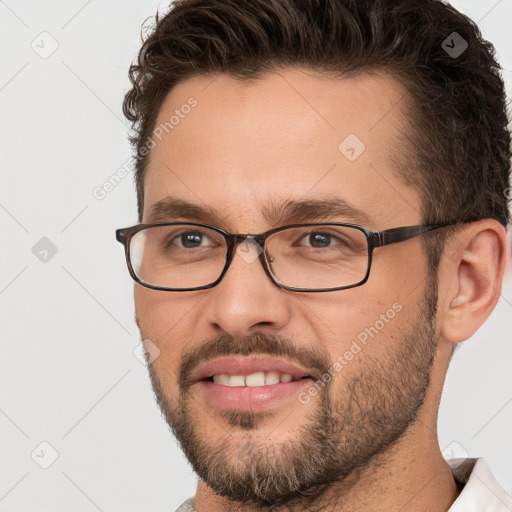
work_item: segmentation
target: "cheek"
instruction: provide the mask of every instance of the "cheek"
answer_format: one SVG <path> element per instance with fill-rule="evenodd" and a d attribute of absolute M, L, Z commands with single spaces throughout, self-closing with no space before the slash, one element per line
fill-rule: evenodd
<path fill-rule="evenodd" d="M 157 315 L 159 301 L 157 297 L 157 293 L 151 290 L 135 284 L 134 291 L 135 312 L 141 334 L 145 337 L 151 338 L 154 337 L 155 331 L 154 333 L 155 328 L 159 328 L 161 324 L 158 320 L 158 313 Z"/>
<path fill-rule="evenodd" d="M 378 359 L 393 351 L 401 336 L 415 321 L 419 313 L 419 304 L 423 297 L 425 284 L 420 280 L 409 285 L 411 277 L 393 268 L 387 263 L 388 272 L 375 273 L 366 284 L 359 287 L 307 298 L 300 314 L 305 322 L 311 326 L 316 326 L 314 336 L 321 340 L 333 363 L 340 362 L 337 366 L 339 370 L 349 365 L 355 368 L 357 365 L 351 361 L 363 361 L 366 355 L 374 354 Z"/>
<path fill-rule="evenodd" d="M 427 274 L 427 266 L 426 257 L 420 240 L 413 239 L 408 241 L 375 249 L 373 254 L 371 271 L 369 280 L 367 284 L 379 291 L 379 296 L 384 300 L 393 301 L 412 297 L 425 281 Z"/>
<path fill-rule="evenodd" d="M 165 292 L 161 292 L 145 288 L 137 285 L 134 290 L 135 311 L 138 324 L 142 337 L 148 339 L 157 346 L 160 351 L 159 362 L 165 361 L 167 365 L 171 364 L 181 349 L 181 344 L 184 340 L 177 332 L 180 326 L 180 320 L 182 320 L 186 312 L 183 303 Z"/>
<path fill-rule="evenodd" d="M 188 314 L 194 312 L 194 305 L 199 299 L 193 299 L 182 294 L 152 290 L 136 284 L 134 291 L 135 311 L 141 330 L 147 335 L 153 333 L 159 337 L 166 333 L 171 336 L 176 328 L 182 323 L 186 323 Z"/>
<path fill-rule="evenodd" d="M 364 314 L 359 311 L 355 314 L 346 311 L 342 317 L 347 321 L 343 324 L 338 323 L 338 337 L 332 337 L 327 347 L 331 361 L 331 369 L 333 384 L 331 398 L 338 400 L 340 391 L 346 395 L 346 387 L 349 382 L 355 383 L 361 380 L 366 380 L 384 368 L 392 368 L 404 347 L 404 335 L 410 332 L 418 313 L 418 308 L 413 304 L 406 304 L 396 301 L 391 303 L 379 305 L 373 304 L 371 308 L 366 308 Z"/>
<path fill-rule="evenodd" d="M 158 355 L 152 364 L 152 369 L 164 395 L 171 408 L 175 408 L 177 404 L 177 397 L 173 390 L 177 390 L 177 383 L 180 359 L 184 340 L 174 333 L 176 321 L 175 317 L 179 301 L 172 300 L 162 292 L 155 291 L 139 286 L 135 286 L 134 293 L 136 316 L 142 339 L 148 339 L 157 347 Z"/>

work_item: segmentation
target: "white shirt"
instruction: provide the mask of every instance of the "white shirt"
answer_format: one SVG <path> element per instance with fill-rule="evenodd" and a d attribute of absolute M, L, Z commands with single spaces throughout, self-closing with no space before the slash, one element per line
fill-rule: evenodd
<path fill-rule="evenodd" d="M 450 459 L 447 461 L 451 467 L 454 478 L 463 489 L 455 501 L 450 508 L 448 512 L 512 512 L 512 499 L 499 485 L 492 474 L 486 462 L 483 458 L 469 458 L 467 459 Z M 179 507 L 175 512 L 197 512 L 193 506 L 194 498 L 190 498 Z"/>
<path fill-rule="evenodd" d="M 465 486 L 458 497 L 450 508 L 448 512 L 512 512 L 512 499 L 499 485 L 492 474 L 486 462 L 483 458 L 470 458 L 466 459 L 451 459 L 447 461 L 450 464 L 455 480 Z"/>

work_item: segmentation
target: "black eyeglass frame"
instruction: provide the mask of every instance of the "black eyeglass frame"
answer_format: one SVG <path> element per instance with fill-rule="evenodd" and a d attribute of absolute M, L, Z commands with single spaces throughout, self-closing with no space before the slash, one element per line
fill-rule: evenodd
<path fill-rule="evenodd" d="M 279 287 L 290 291 L 311 293 L 342 290 L 361 286 L 368 280 L 370 273 L 373 251 L 376 248 L 405 241 L 430 231 L 451 225 L 452 224 L 439 224 L 427 226 L 418 225 L 392 228 L 382 231 L 374 231 L 370 229 L 356 224 L 344 223 L 310 223 L 294 224 L 275 228 L 260 234 L 232 234 L 214 225 L 190 222 L 170 222 L 168 223 L 142 224 L 116 230 L 116 238 L 124 247 L 126 261 L 130 275 L 138 283 L 148 288 L 161 291 L 195 291 L 214 288 L 220 282 L 226 273 L 234 257 L 236 247 L 248 238 L 259 244 L 263 249 L 258 257 L 266 273 L 273 283 Z M 268 237 L 276 233 L 290 228 L 305 227 L 333 226 L 354 228 L 362 232 L 366 237 L 368 248 L 367 270 L 365 275 L 358 283 L 337 287 L 316 289 L 291 287 L 281 284 L 272 274 L 265 253 L 265 242 Z M 226 261 L 222 272 L 214 282 L 202 286 L 190 288 L 172 288 L 159 286 L 144 282 L 136 274 L 131 263 L 130 252 L 130 242 L 134 235 L 146 229 L 158 227 L 172 226 L 179 225 L 208 228 L 215 231 L 223 236 L 226 242 Z"/>

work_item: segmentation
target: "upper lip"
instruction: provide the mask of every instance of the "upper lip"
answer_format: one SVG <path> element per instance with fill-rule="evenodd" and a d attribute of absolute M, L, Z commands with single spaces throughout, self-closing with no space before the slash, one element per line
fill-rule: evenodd
<path fill-rule="evenodd" d="M 217 374 L 240 375 L 246 376 L 256 372 L 264 372 L 275 371 L 292 375 L 293 380 L 298 380 L 304 377 L 310 376 L 310 372 L 299 365 L 282 359 L 278 359 L 267 356 L 229 356 L 215 359 L 200 365 L 192 375 L 192 381 L 199 381 L 207 379 Z"/>

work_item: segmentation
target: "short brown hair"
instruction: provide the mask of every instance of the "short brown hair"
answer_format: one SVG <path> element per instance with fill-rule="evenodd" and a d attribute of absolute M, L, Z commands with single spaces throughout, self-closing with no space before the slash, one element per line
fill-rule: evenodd
<path fill-rule="evenodd" d="M 401 143 L 390 156 L 397 165 L 400 176 L 419 191 L 422 201 L 423 223 L 454 222 L 470 222 L 491 217 L 506 226 L 510 219 L 507 201 L 510 166 L 510 138 L 504 88 L 493 45 L 484 40 L 476 24 L 441 0 L 177 0 L 163 17 L 157 15 L 155 25 L 143 43 L 137 62 L 132 65 L 129 72 L 132 88 L 126 95 L 122 109 L 134 129 L 132 141 L 136 157 L 136 179 L 139 219 L 142 219 L 144 179 L 148 156 L 140 151 L 152 134 L 160 107 L 173 86 L 189 77 L 212 73 L 225 73 L 241 80 L 256 79 L 266 73 L 289 67 L 306 67 L 336 77 L 381 70 L 397 77 L 407 88 L 409 95 L 404 105 L 408 127 L 404 127 Z M 454 37 L 466 49 L 458 56 L 446 50 L 454 46 Z"/>

